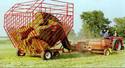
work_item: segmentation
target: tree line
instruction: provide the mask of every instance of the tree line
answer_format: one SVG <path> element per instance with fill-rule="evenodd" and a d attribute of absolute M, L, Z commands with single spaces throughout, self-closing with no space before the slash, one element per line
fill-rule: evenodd
<path fill-rule="evenodd" d="M 88 38 L 98 38 L 102 37 L 100 34 L 101 31 L 105 30 L 109 30 L 109 33 L 112 37 L 115 31 L 116 31 L 118 36 L 124 37 L 125 39 L 125 17 L 118 18 L 114 18 L 113 21 L 111 21 L 107 18 L 105 17 L 103 12 L 101 11 L 96 10 L 92 11 L 82 12 L 80 16 L 82 21 L 82 28 L 81 28 L 79 33 L 76 34 L 73 29 L 71 32 L 70 31 L 68 38 L 69 36 L 69 39 L 73 40 L 77 39 Z M 115 25 L 112 25 L 113 24 Z"/>

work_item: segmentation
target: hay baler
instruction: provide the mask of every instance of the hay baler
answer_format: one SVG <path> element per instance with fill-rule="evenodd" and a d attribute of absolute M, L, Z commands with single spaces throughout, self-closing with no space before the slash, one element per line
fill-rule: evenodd
<path fill-rule="evenodd" d="M 109 55 L 114 51 L 124 50 L 124 46 L 123 39 L 122 37 L 112 37 L 114 36 L 106 38 L 100 39 L 95 39 L 90 41 L 90 40 L 86 42 L 78 42 L 76 45 L 76 50 L 82 52 L 86 52 L 86 51 L 94 53 L 100 53 L 106 55 L 106 56 Z"/>

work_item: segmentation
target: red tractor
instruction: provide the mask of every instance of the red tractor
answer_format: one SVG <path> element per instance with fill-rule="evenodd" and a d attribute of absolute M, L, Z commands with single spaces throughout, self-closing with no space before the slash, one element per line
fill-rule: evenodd
<path fill-rule="evenodd" d="M 76 44 L 76 48 L 78 51 L 82 51 L 83 52 L 87 51 L 95 53 L 103 53 L 105 55 L 109 55 L 113 52 L 111 51 L 115 51 L 124 50 L 124 46 L 123 39 L 122 37 L 112 37 L 114 36 L 106 38 L 105 38 L 97 40 L 97 39 L 91 41 L 85 42 L 78 42 L 78 44 Z"/>

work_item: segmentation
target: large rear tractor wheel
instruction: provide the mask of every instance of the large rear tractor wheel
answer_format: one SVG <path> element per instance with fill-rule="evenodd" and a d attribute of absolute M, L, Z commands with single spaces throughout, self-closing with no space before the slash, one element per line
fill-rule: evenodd
<path fill-rule="evenodd" d="M 113 46 L 113 50 L 116 50 L 117 51 L 122 49 L 122 44 L 119 40 L 115 39 L 117 40 L 114 40 Z"/>
<path fill-rule="evenodd" d="M 18 50 L 17 53 L 18 56 L 25 56 L 26 53 L 22 50 Z"/>
<path fill-rule="evenodd" d="M 121 46 L 121 50 L 124 50 L 124 46 Z"/>

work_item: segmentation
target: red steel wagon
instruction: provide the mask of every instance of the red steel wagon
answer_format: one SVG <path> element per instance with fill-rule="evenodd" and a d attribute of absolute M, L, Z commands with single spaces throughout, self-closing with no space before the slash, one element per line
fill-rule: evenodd
<path fill-rule="evenodd" d="M 74 18 L 74 4 L 72 3 L 55 0 L 35 0 L 37 1 L 32 1 L 20 3 L 18 3 L 13 6 L 5 13 L 4 18 L 4 27 L 7 34 L 14 46 L 14 47 L 18 49 L 18 53 L 17 51 L 18 56 L 23 56 L 27 53 L 31 55 L 41 55 L 45 60 L 50 59 L 55 55 L 59 54 L 58 50 L 61 50 L 59 49 L 50 49 L 53 47 L 58 43 L 56 42 L 61 42 L 64 48 L 71 50 L 70 45 L 70 44 L 67 38 L 68 33 L 72 30 Z"/>

